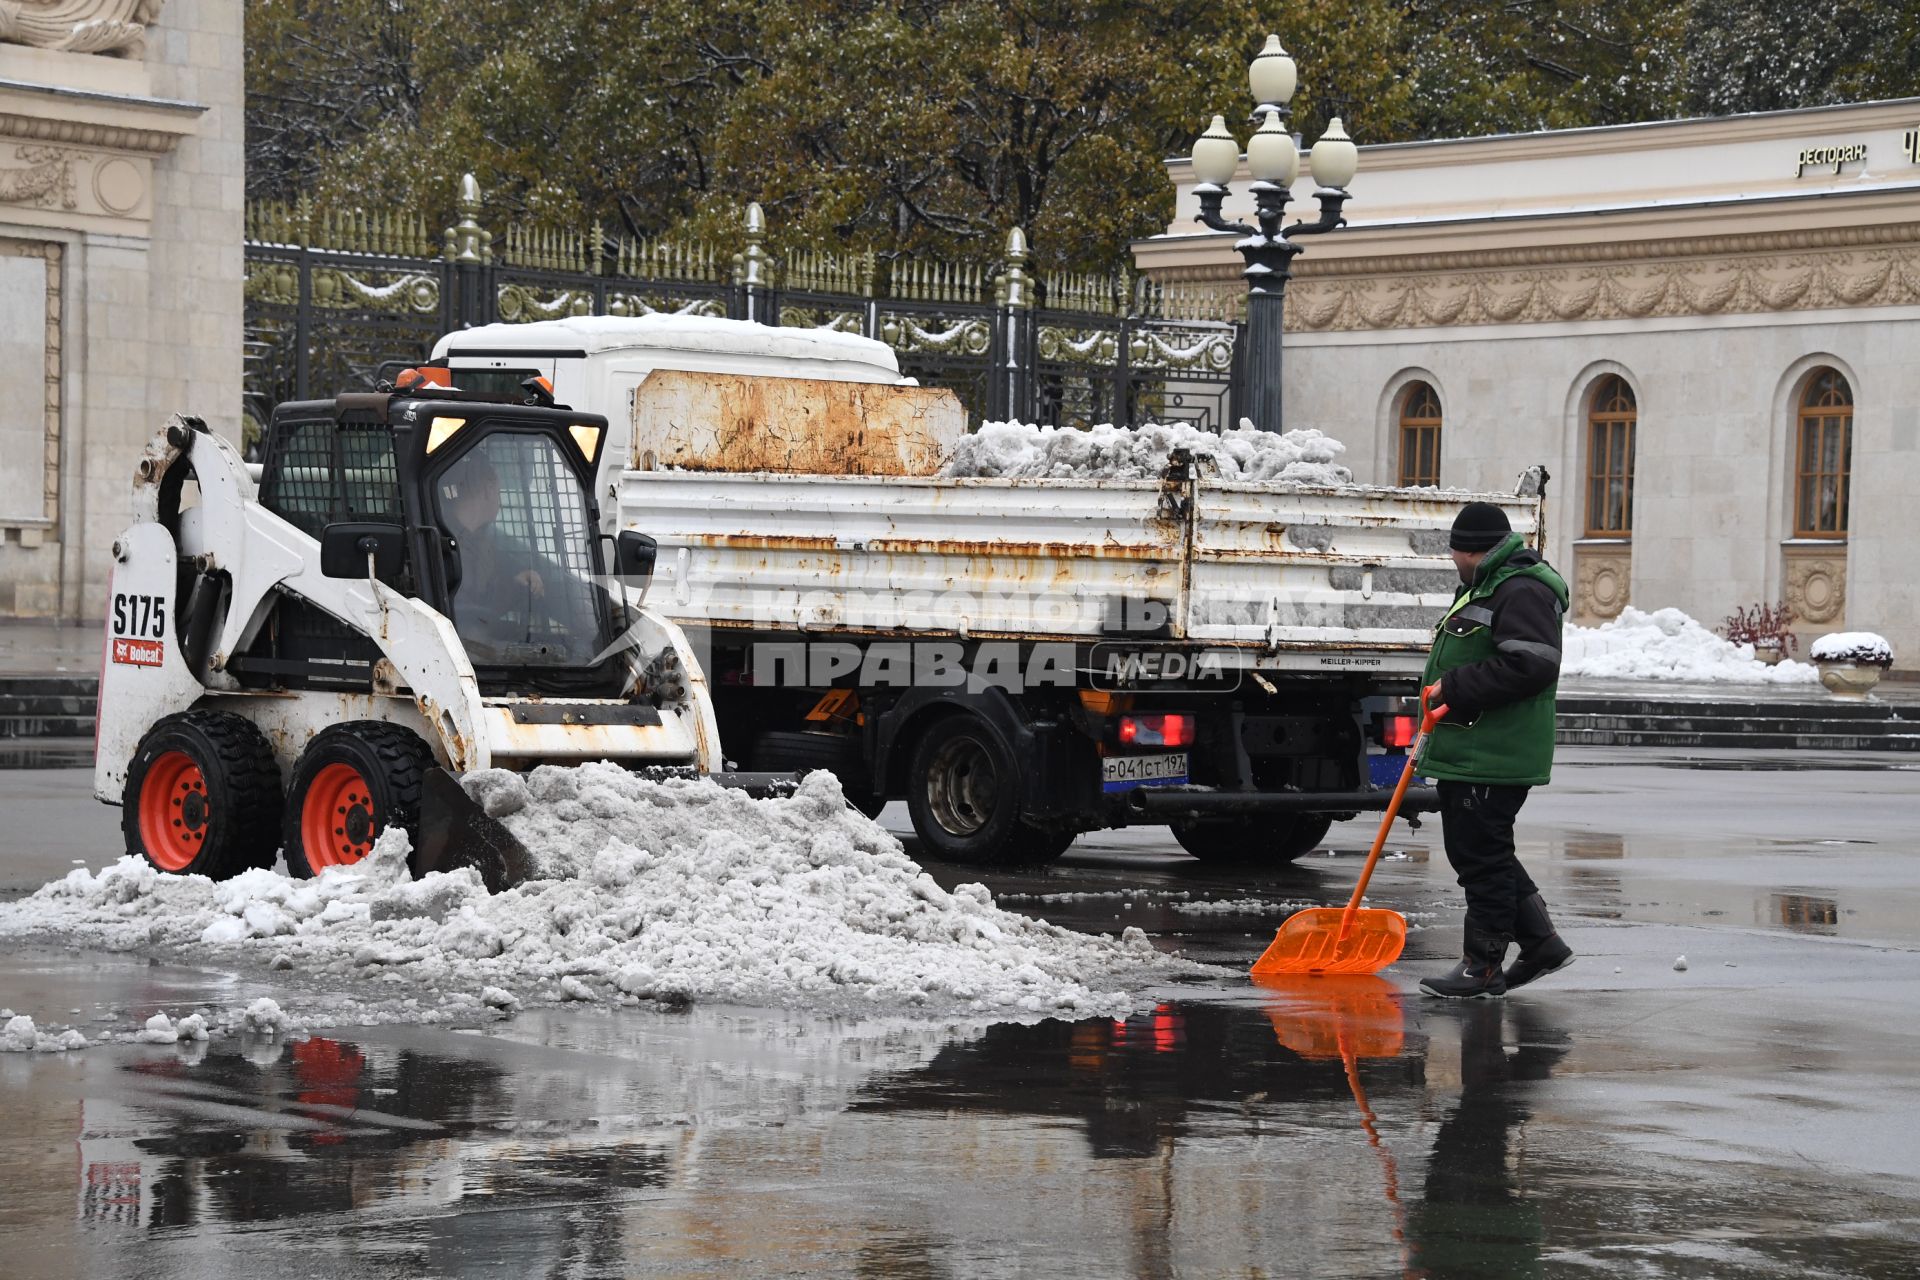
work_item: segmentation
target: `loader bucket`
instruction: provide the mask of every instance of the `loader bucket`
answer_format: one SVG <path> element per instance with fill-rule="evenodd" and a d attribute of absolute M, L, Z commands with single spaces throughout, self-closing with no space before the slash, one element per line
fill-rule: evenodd
<path fill-rule="evenodd" d="M 423 788 L 418 832 L 409 866 L 416 877 L 435 871 L 447 871 L 470 866 L 478 869 L 489 892 L 498 893 L 533 877 L 532 855 L 502 823 L 486 814 L 448 770 L 437 768 L 428 772 Z"/>

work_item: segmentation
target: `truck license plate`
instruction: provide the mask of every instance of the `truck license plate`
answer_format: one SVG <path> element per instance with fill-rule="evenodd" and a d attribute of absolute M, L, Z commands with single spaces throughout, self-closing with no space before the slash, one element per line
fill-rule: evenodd
<path fill-rule="evenodd" d="M 1103 791 L 1110 793 L 1129 790 L 1137 787 L 1180 784 L 1188 782 L 1188 754 L 1183 752 L 1156 755 L 1108 757 L 1102 763 Z"/>

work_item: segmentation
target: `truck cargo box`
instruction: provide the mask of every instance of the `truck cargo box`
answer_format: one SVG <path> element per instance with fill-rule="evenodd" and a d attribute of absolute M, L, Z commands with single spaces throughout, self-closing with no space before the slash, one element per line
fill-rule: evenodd
<path fill-rule="evenodd" d="M 817 634 L 914 635 L 1092 641 L 1124 632 L 1225 648 L 1239 665 L 1256 668 L 1416 670 L 1458 580 L 1447 550 L 1447 529 L 1467 494 L 1369 487 L 1315 488 L 1224 482 L 1175 466 L 1158 481 L 948 479 L 937 477 L 626 472 L 617 500 L 622 525 L 649 531 L 662 545 L 651 604 L 682 623 Z M 1537 536 L 1537 497 L 1472 495 L 1501 506 L 1517 532 Z"/>

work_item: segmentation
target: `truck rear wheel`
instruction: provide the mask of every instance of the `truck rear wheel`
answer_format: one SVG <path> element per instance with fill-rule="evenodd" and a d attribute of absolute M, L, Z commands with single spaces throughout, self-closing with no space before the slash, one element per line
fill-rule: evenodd
<path fill-rule="evenodd" d="M 252 867 L 270 867 L 279 844 L 280 775 L 269 742 L 254 724 L 232 713 L 196 710 L 164 717 L 144 737 L 130 765 L 122 798 L 122 826 L 127 850 L 164 872 L 226 878 Z"/>
<path fill-rule="evenodd" d="M 363 721 L 331 726 L 314 737 L 295 767 L 286 805 L 284 845 L 289 871 L 297 877 L 308 878 L 327 867 L 357 863 L 370 853 L 378 834 L 397 825 L 417 840 L 422 787 L 434 760 L 425 743 L 409 730 L 381 722 Z"/>
<path fill-rule="evenodd" d="M 841 783 L 848 803 L 869 817 L 876 817 L 886 804 L 885 797 L 874 794 L 856 740 L 846 735 L 817 732 L 776 730 L 763 732 L 755 741 L 747 756 L 747 768 L 752 772 L 801 773 L 822 769 L 833 772 Z"/>
<path fill-rule="evenodd" d="M 1316 814 L 1281 815 L 1257 819 L 1240 819 L 1229 821 L 1184 821 L 1171 824 L 1172 833 L 1182 848 L 1194 857 L 1209 864 L 1248 866 L 1295 859 L 1315 850 L 1332 826 L 1332 817 Z"/>
<path fill-rule="evenodd" d="M 994 728 L 974 715 L 952 715 L 931 725 L 915 746 L 910 759 L 907 794 L 910 815 L 917 835 L 934 855 L 944 860 L 973 865 L 1015 865 L 1048 862 L 1064 854 L 1074 835 L 1037 829 L 1021 820 L 1025 778 L 1008 745 Z"/>

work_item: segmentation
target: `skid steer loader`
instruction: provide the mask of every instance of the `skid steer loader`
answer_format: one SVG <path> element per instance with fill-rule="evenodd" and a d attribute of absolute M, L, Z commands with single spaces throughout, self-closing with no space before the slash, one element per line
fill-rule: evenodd
<path fill-rule="evenodd" d="M 775 791 L 778 778 L 725 773 L 705 677 L 679 628 L 641 606 L 655 548 L 644 533 L 604 538 L 591 486 L 606 420 L 564 408 L 531 379 L 525 397 L 452 390 L 429 382 L 444 370 L 403 374 L 399 390 L 284 404 L 271 416 L 258 480 L 234 448 L 195 419 L 176 415 L 148 445 L 134 474 L 134 522 L 114 544 L 96 738 L 95 795 L 122 806 L 126 847 L 163 871 L 223 877 L 284 857 L 296 877 L 366 857 L 380 831 L 398 825 L 412 834 L 414 872 L 474 864 L 494 889 L 528 874 L 527 852 L 468 798 L 454 775 L 485 768 L 602 760 L 716 776 L 722 783 Z"/>

